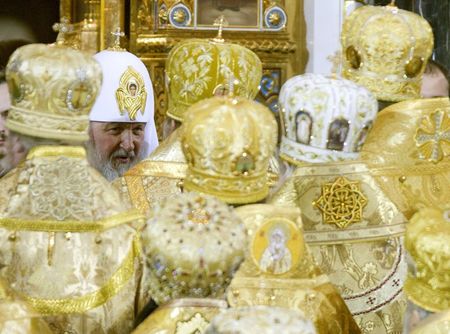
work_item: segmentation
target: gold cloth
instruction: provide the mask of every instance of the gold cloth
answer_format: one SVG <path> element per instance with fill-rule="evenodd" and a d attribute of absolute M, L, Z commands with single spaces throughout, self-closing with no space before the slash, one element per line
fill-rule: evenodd
<path fill-rule="evenodd" d="M 450 211 L 445 212 L 437 209 L 428 208 L 420 211 L 414 215 L 408 224 L 405 239 L 405 246 L 413 262 L 409 267 L 408 277 L 405 283 L 404 290 L 408 300 L 429 312 L 440 312 L 450 309 Z"/>
<path fill-rule="evenodd" d="M 163 142 L 148 157 L 126 172 L 125 175 L 115 180 L 113 184 L 128 201 L 143 214 L 148 214 L 153 206 L 165 198 L 182 192 L 182 181 L 186 175 L 187 165 L 181 146 L 181 134 L 182 128 L 178 128 Z"/>
<path fill-rule="evenodd" d="M 361 157 L 370 167 L 370 171 L 384 192 L 408 219 L 421 208 L 434 207 L 444 210 L 450 205 L 450 102 L 449 98 L 435 98 L 405 101 L 389 106 L 380 112 L 362 148 Z"/>
<path fill-rule="evenodd" d="M 411 331 L 411 334 L 448 334 L 450 331 L 450 310 L 446 310 L 448 311 L 438 313 L 433 315 L 418 323 L 416 327 Z"/>
<path fill-rule="evenodd" d="M 51 332 L 46 323 L 42 320 L 40 315 L 36 312 L 25 302 L 19 299 L 9 287 L 7 283 L 0 279 L 0 333 L 5 334 L 25 333 L 34 334 L 50 334 Z"/>
<path fill-rule="evenodd" d="M 301 310 L 307 318 L 313 321 L 319 333 L 360 333 L 359 329 L 347 307 L 335 288 L 315 264 L 304 241 L 300 227 L 302 223 L 295 223 L 300 215 L 299 208 L 275 206 L 263 204 L 255 204 L 240 207 L 236 209 L 246 226 L 251 240 L 247 257 L 235 275 L 228 290 L 228 301 L 232 307 L 260 305 L 277 306 L 293 309 Z M 276 234 L 284 238 L 285 247 L 282 265 L 267 265 L 266 262 L 276 262 L 278 261 L 265 255 L 270 252 L 272 237 Z"/>
<path fill-rule="evenodd" d="M 124 176 L 115 180 L 113 184 L 119 191 L 124 199 L 130 203 L 143 214 L 148 214 L 153 206 L 161 201 L 165 198 L 183 192 L 183 181 L 186 175 L 187 167 L 187 163 L 181 147 L 181 135 L 183 130 L 183 126 L 177 129 L 163 142 L 148 157 L 126 172 Z M 273 155 L 270 161 L 269 171 L 270 185 L 275 185 L 278 179 L 279 167 L 278 161 Z"/>
<path fill-rule="evenodd" d="M 329 276 L 331 281 L 338 289 L 361 329 L 365 333 L 389 333 L 402 331 L 405 302 L 401 290 L 406 272 L 406 266 L 401 236 L 404 232 L 406 220 L 396 207 L 384 194 L 371 175 L 366 165 L 358 162 L 345 162 L 321 165 L 305 165 L 297 168 L 292 176 L 274 196 L 269 202 L 275 205 L 294 206 L 300 208 L 306 240 L 310 247 L 312 254 L 322 271 Z"/>
<path fill-rule="evenodd" d="M 224 310 L 228 307 L 227 303 L 223 300 L 203 298 L 188 298 L 184 299 L 175 299 L 168 303 L 161 306 L 150 315 L 132 334 L 147 334 L 198 333 L 202 333 L 206 328 L 213 317 Z"/>
<path fill-rule="evenodd" d="M 56 332 L 103 333 L 125 332 L 131 330 L 139 301 L 137 293 L 141 271 L 139 235 L 134 227 L 143 224 L 143 216 L 123 206 L 119 195 L 97 171 L 89 167 L 84 149 L 80 147 L 39 146 L 31 150 L 25 161 L 0 180 L 0 242 L 3 246 L 0 252 L 0 263 L 1 273 L 14 291 L 43 315 L 51 330 Z"/>

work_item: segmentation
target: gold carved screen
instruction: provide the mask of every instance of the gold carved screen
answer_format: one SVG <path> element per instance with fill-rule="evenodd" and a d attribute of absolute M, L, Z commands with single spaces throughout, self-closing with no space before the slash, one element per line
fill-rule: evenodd
<path fill-rule="evenodd" d="M 80 39 L 81 48 L 93 52 L 100 50 L 110 45 L 113 37 L 110 33 L 119 27 L 127 33 L 129 50 L 140 58 L 146 65 L 150 73 L 154 87 L 155 103 L 155 119 L 159 135 L 162 134 L 162 124 L 167 106 L 167 96 L 165 81 L 165 63 L 169 52 L 174 45 L 183 40 L 191 38 L 214 38 L 217 34 L 217 27 L 213 24 L 218 15 L 224 15 L 229 24 L 224 28 L 223 37 L 228 41 L 242 45 L 254 51 L 263 62 L 263 75 L 260 92 L 257 99 L 278 114 L 278 96 L 281 86 L 287 78 L 289 61 L 297 46 L 290 38 L 286 27 L 288 19 L 284 6 L 284 0 L 273 1 L 269 0 L 128 0 L 61 0 L 61 17 L 65 16 L 75 23 Z M 301 0 L 297 6 L 303 5 Z"/>

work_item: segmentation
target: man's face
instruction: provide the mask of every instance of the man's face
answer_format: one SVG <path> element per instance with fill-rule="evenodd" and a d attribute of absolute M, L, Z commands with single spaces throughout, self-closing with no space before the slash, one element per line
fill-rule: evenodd
<path fill-rule="evenodd" d="M 421 90 L 421 94 L 423 98 L 447 97 L 449 92 L 449 83 L 444 75 L 438 68 L 434 68 L 433 71 L 425 72 L 423 78 Z"/>
<path fill-rule="evenodd" d="M 144 135 L 146 123 L 95 122 L 91 120 L 90 125 L 90 137 L 88 149 L 90 163 L 104 175 L 107 179 L 111 181 L 117 177 L 121 176 L 131 167 L 141 160 L 141 150 L 144 140 Z"/>

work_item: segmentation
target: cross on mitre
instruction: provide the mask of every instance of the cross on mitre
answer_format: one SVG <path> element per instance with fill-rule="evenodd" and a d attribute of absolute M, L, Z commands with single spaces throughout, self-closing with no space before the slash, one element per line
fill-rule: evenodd
<path fill-rule="evenodd" d="M 66 34 L 73 32 L 73 25 L 71 25 L 69 19 L 66 17 L 61 17 L 61 22 L 57 23 L 55 23 L 52 27 L 54 31 L 59 33 L 58 34 L 56 40 L 56 44 L 65 44 Z"/>
<path fill-rule="evenodd" d="M 224 40 L 222 36 L 223 27 L 226 26 L 228 26 L 228 21 L 226 20 L 224 15 L 220 15 L 214 22 L 213 26 L 218 26 L 218 34 L 216 38 L 214 38 L 214 41 L 219 42 L 224 42 Z"/>
<path fill-rule="evenodd" d="M 121 31 L 120 27 L 117 27 L 115 31 L 110 33 L 114 36 L 114 42 L 113 46 L 108 49 L 110 50 L 121 51 L 125 50 L 120 46 L 120 39 L 125 36 L 125 32 Z"/>

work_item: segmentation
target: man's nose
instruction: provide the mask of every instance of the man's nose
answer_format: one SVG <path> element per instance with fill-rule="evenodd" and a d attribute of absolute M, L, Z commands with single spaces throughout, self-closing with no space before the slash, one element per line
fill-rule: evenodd
<path fill-rule="evenodd" d="M 125 151 L 129 152 L 133 151 L 135 147 L 133 139 L 133 134 L 131 128 L 129 131 L 128 129 L 122 132 L 120 147 L 124 149 Z"/>

